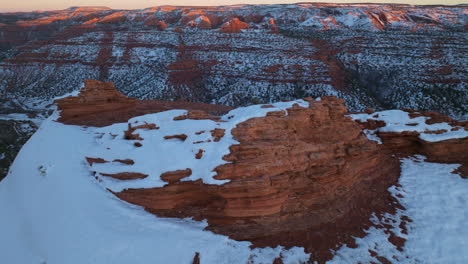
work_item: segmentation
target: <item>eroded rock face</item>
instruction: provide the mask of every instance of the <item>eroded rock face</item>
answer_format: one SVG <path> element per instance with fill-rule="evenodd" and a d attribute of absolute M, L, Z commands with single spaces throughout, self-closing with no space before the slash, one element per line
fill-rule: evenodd
<path fill-rule="evenodd" d="M 129 189 L 116 194 L 119 198 L 144 207 L 148 211 L 160 216 L 177 217 L 193 217 L 197 219 L 208 219 L 209 229 L 215 232 L 227 235 L 235 239 L 252 241 L 256 246 L 303 246 L 318 259 L 324 260 L 331 256 L 330 250 L 340 243 L 353 241 L 351 236 L 359 235 L 363 227 L 369 224 L 370 213 L 391 211 L 392 198 L 386 190 L 397 181 L 399 174 L 399 164 L 397 159 L 385 154 L 376 144 L 366 139 L 358 125 L 345 115 L 346 111 L 342 101 L 332 97 L 328 97 L 319 102 L 311 101 L 310 109 L 296 106 L 288 110 L 288 115 L 283 111 L 271 112 L 265 117 L 251 119 L 238 125 L 232 132 L 234 139 L 241 143 L 230 147 L 230 154 L 223 158 L 230 162 L 216 168 L 216 179 L 228 179 L 229 183 L 222 185 L 208 185 L 201 182 L 177 182 L 161 188 L 143 189 Z"/>
<path fill-rule="evenodd" d="M 419 154 L 426 155 L 430 161 L 467 164 L 467 138 L 454 139 L 431 142 L 422 140 L 418 132 L 376 132 L 383 144 L 368 139 L 362 131 L 379 129 L 389 125 L 378 119 L 380 113 L 361 114 L 375 119 L 356 122 L 348 114 L 343 101 L 332 97 L 323 97 L 318 101 L 306 97 L 307 104 L 291 104 L 292 108 L 275 110 L 274 105 L 262 105 L 259 109 L 272 109 L 266 116 L 253 118 L 238 124 L 233 130 L 209 129 L 192 132 L 198 135 L 209 132 L 215 142 L 230 136 L 239 143 L 229 147 L 229 154 L 223 157 L 226 163 L 215 168 L 215 179 L 230 181 L 221 185 L 204 184 L 202 180 L 187 181 L 192 172 L 190 167 L 162 173 L 159 177 L 168 184 L 162 187 L 139 189 L 127 189 L 113 193 L 123 200 L 144 207 L 147 211 L 163 217 L 192 217 L 197 220 L 207 219 L 209 230 L 229 236 L 234 239 L 251 241 L 257 247 L 295 246 L 304 247 L 307 253 L 312 253 L 314 261 L 322 263 L 331 258 L 333 250 L 344 244 L 354 247 L 354 237 L 365 236 L 364 230 L 374 224 L 369 220 L 374 213 L 378 217 L 385 213 L 393 213 L 402 207 L 388 191 L 389 187 L 396 185 L 400 174 L 399 156 Z M 118 113 L 120 118 L 128 118 L 146 113 L 163 111 L 176 108 L 189 110 L 184 115 L 171 117 L 172 121 L 179 122 L 189 119 L 194 122 L 227 122 L 225 118 L 233 117 L 230 113 L 219 119 L 222 108 L 202 104 L 153 101 L 138 101 L 126 98 L 114 90 L 111 84 L 88 80 L 80 96 L 59 100 L 62 121 L 70 124 L 101 125 Z M 426 114 L 399 111 L 408 117 L 406 128 L 422 126 L 415 121 L 425 120 L 426 124 L 447 123 L 453 125 L 453 130 L 466 129 L 466 123 L 455 121 L 435 113 L 427 114 L 428 118 L 420 118 Z M 96 163 L 120 163 L 129 167 L 128 172 L 101 175 L 123 181 L 145 178 L 149 175 L 130 170 L 135 161 L 128 159 L 122 160 L 85 157 L 91 167 Z M 141 125 L 128 125 L 128 131 L 122 131 L 125 139 L 143 141 L 136 129 L 157 130 L 167 124 L 145 123 Z M 167 141 L 185 142 L 187 135 L 183 134 L 160 135 Z M 401 249 L 405 240 L 389 231 L 389 241 Z M 196 160 L 204 159 L 204 149 L 196 148 L 193 153 Z M 433 130 L 425 133 L 449 133 Z M 411 219 L 401 219 L 403 225 Z M 460 171 L 466 171 L 466 165 Z"/>
<path fill-rule="evenodd" d="M 462 165 L 457 171 L 463 178 L 468 178 L 468 137 L 455 138 L 431 142 L 421 138 L 421 134 L 432 135 L 441 135 L 452 132 L 459 132 L 468 131 L 468 121 L 457 121 L 445 115 L 434 112 L 418 112 L 410 110 L 405 110 L 411 119 L 407 122 L 408 131 L 378 131 L 378 129 L 390 125 L 382 120 L 368 119 L 364 121 L 360 120 L 358 122 L 362 128 L 372 131 L 376 131 L 375 134 L 381 139 L 383 146 L 390 152 L 401 157 L 405 157 L 419 154 L 427 157 L 427 162 L 452 163 L 457 163 Z M 446 124 L 449 128 L 427 130 L 423 132 L 415 131 L 411 131 L 412 127 L 423 125 L 435 125 Z M 370 118 L 379 118 L 379 113 L 370 116 Z M 420 120 L 416 119 L 421 117 L 425 119 L 422 125 Z M 464 132 L 466 136 L 468 133 Z"/>
<path fill-rule="evenodd" d="M 111 82 L 103 82 L 95 80 L 84 80 L 84 86 L 79 95 L 65 98 L 57 100 L 58 109 L 61 110 L 59 121 L 66 124 L 94 126 L 105 126 L 121 122 L 125 122 L 132 117 L 174 109 L 185 109 L 196 112 L 202 110 L 205 116 L 218 115 L 229 111 L 231 107 L 196 103 L 189 103 L 182 101 L 175 101 L 171 102 L 167 101 L 151 100 L 142 101 L 127 97 L 117 91 Z M 134 132 L 129 129 L 129 133 Z"/>
<path fill-rule="evenodd" d="M 84 117 L 88 119 L 92 119 L 94 115 L 99 115 L 99 112 L 117 111 L 130 108 L 130 107 L 135 106 L 137 100 L 128 98 L 116 90 L 112 83 L 101 82 L 94 80 L 84 80 L 84 86 L 79 95 L 75 97 L 67 97 L 56 101 L 58 104 L 58 109 L 62 111 L 59 121 L 64 123 L 73 122 Z"/>

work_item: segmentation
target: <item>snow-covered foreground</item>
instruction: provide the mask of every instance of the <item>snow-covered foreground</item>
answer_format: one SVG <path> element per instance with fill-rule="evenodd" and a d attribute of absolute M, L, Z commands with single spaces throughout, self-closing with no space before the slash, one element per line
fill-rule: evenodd
<path fill-rule="evenodd" d="M 56 263 L 60 264 L 73 263 L 126 263 L 191 263 L 196 252 L 200 252 L 201 263 L 245 263 L 250 259 L 255 263 L 271 263 L 281 252 L 285 263 L 296 263 L 309 257 L 301 248 L 295 248 L 286 251 L 281 248 L 249 249 L 250 243 L 234 241 L 226 237 L 202 230 L 207 224 L 189 220 L 167 219 L 159 218 L 145 212 L 142 208 L 130 205 L 119 200 L 95 182 L 83 158 L 83 153 L 94 144 L 94 135 L 79 127 L 63 125 L 48 119 L 21 151 L 11 168 L 9 175 L 0 185 L 0 258 L 3 263 Z"/>
<path fill-rule="evenodd" d="M 270 263 L 281 254 L 285 263 L 302 263 L 310 257 L 302 248 L 285 249 L 281 248 L 249 249 L 250 242 L 240 242 L 203 230 L 207 223 L 183 219 L 173 219 L 159 218 L 146 212 L 140 207 L 131 205 L 116 198 L 96 181 L 84 158 L 97 146 L 96 129 L 64 125 L 54 121 L 55 115 L 43 122 L 41 127 L 23 148 L 16 159 L 6 179 L 0 183 L 0 259 L 2 263 L 45 263 L 49 264 L 86 263 L 136 263 L 192 263 L 195 252 L 199 252 L 202 264 L 241 263 Z M 458 165 L 430 164 L 416 158 L 404 160 L 402 166 L 401 188 L 391 189 L 395 193 L 401 193 L 405 196 L 399 200 L 408 210 L 399 213 L 407 215 L 414 221 L 409 226 L 409 235 L 401 234 L 398 228 L 399 216 L 387 216 L 396 220 L 395 233 L 408 239 L 404 252 L 400 252 L 387 241 L 387 235 L 378 229 L 371 229 L 368 236 L 357 240 L 359 247 L 355 249 L 342 247 L 330 263 L 366 263 L 376 259 L 370 256 L 368 249 L 372 249 L 395 263 L 468 263 L 468 182 L 451 173 Z M 238 109 L 240 116 L 245 115 Z"/>

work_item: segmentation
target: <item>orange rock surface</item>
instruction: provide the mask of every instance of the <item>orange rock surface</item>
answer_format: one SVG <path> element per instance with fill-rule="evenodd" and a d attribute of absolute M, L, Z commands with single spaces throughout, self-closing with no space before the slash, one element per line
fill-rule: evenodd
<path fill-rule="evenodd" d="M 164 181 L 168 182 L 169 183 L 174 183 L 178 182 L 182 179 L 191 175 L 192 174 L 192 170 L 188 168 L 188 169 L 169 172 L 164 173 L 160 175 L 160 178 Z"/>
<path fill-rule="evenodd" d="M 109 174 L 101 173 L 102 176 L 111 177 L 115 179 L 122 180 L 128 180 L 143 179 L 147 177 L 148 175 L 140 173 L 124 172 L 125 173 Z"/>
<path fill-rule="evenodd" d="M 215 232 L 228 235 L 234 239 L 251 241 L 258 246 L 303 246 L 317 258 L 324 260 L 331 256 L 329 251 L 341 242 L 351 243 L 352 237 L 361 234 L 364 227 L 370 225 L 369 218 L 371 214 L 392 210 L 390 204 L 394 202 L 387 190 L 399 177 L 399 162 L 366 138 L 361 132 L 360 126 L 345 115 L 346 111 L 342 101 L 332 97 L 328 97 L 319 102 L 312 102 L 311 108 L 294 107 L 288 110 L 288 116 L 283 111 L 271 113 L 266 117 L 251 119 L 238 125 L 231 133 L 240 144 L 231 146 L 231 153 L 223 158 L 230 162 L 216 168 L 216 179 L 228 179 L 229 183 L 222 185 L 207 185 L 199 181 L 174 183 L 161 188 L 126 190 L 115 195 L 126 201 L 143 206 L 148 211 L 161 216 L 176 217 L 193 217 L 197 219 L 208 219 L 209 229 Z"/>
<path fill-rule="evenodd" d="M 141 101 L 131 98 L 125 96 L 116 90 L 113 84 L 109 82 L 103 82 L 95 80 L 84 80 L 84 86 L 79 95 L 65 98 L 57 100 L 56 102 L 61 113 L 59 121 L 66 124 L 93 126 L 105 126 L 117 123 L 126 122 L 132 117 L 174 109 L 182 109 L 203 111 L 207 114 L 218 115 L 228 112 L 232 108 L 225 106 L 212 105 L 199 103 L 189 103 L 182 101 L 177 101 L 171 102 L 167 101 L 151 100 Z"/>
<path fill-rule="evenodd" d="M 463 178 L 468 178 L 468 138 L 450 139 L 437 142 L 430 142 L 420 139 L 418 132 L 406 131 L 408 132 L 377 132 L 377 134 L 382 141 L 384 147 L 390 152 L 398 156 L 403 157 L 419 154 L 427 157 L 427 162 L 452 163 L 457 163 L 462 165 L 457 171 Z M 422 116 L 427 117 L 425 124 L 447 123 L 452 126 L 459 127 L 455 129 L 463 129 L 468 130 L 468 121 L 456 121 L 447 116 L 434 112 L 417 112 L 409 110 L 404 110 L 409 112 L 409 116 L 413 118 Z M 358 122 L 363 129 L 368 129 L 373 130 L 386 125 L 384 121 L 370 119 L 365 122 Z M 447 132 L 445 131 L 435 131 L 432 133 Z"/>
<path fill-rule="evenodd" d="M 241 21 L 237 18 L 233 18 L 233 19 L 223 24 L 220 29 L 220 32 L 225 33 L 239 33 L 244 29 L 246 29 L 250 27 L 251 26 L 247 23 Z"/>
<path fill-rule="evenodd" d="M 334 97 L 323 97 L 320 101 L 305 98 L 311 104 L 307 108 L 296 105 L 286 111 L 273 111 L 262 117 L 254 118 L 238 124 L 231 132 L 234 139 L 239 143 L 230 147 L 230 153 L 222 158 L 228 162 L 215 168 L 217 179 L 230 181 L 222 185 L 208 185 L 200 181 L 179 181 L 191 175 L 191 169 L 162 173 L 161 178 L 169 183 L 164 187 L 144 189 L 127 189 L 114 195 L 128 202 L 142 206 L 149 212 L 165 217 L 192 217 L 197 220 L 207 219 L 209 230 L 229 236 L 234 239 L 251 241 L 256 246 L 268 246 L 303 247 L 321 264 L 331 257 L 331 250 L 339 248 L 343 244 L 354 246 L 354 237 L 364 235 L 363 229 L 373 225 L 369 219 L 374 212 L 378 216 L 401 207 L 388 191 L 389 187 L 396 185 L 400 174 L 399 154 L 411 155 L 420 154 L 428 156 L 430 161 L 464 163 L 467 159 L 467 139 L 456 139 L 433 143 L 421 141 L 416 133 L 378 133 L 384 144 L 379 145 L 367 139 L 361 129 L 377 128 L 386 125 L 379 122 L 359 123 L 348 117 L 343 101 Z M 153 101 L 142 108 L 143 102 L 127 98 L 116 91 L 111 84 L 88 80 L 80 96 L 58 100 L 62 122 L 74 124 L 99 125 L 108 122 L 104 119 L 114 116 L 105 112 L 119 113 L 126 117 L 152 110 L 161 111 L 170 109 L 174 104 Z M 192 110 L 180 119 L 211 119 L 226 108 L 185 102 L 185 109 Z M 404 244 L 404 240 L 390 232 L 390 241 L 400 247 Z M 145 124 L 140 127 L 129 127 L 130 135 L 137 129 L 157 129 L 155 124 Z M 224 130 L 207 131 L 217 140 L 226 136 Z M 99 158 L 87 158 L 88 164 L 109 162 Z M 124 179 L 142 175 L 123 175 L 106 175 Z M 203 150 L 199 148 L 196 158 L 203 158 Z M 435 120 L 447 120 L 435 114 L 431 114 Z M 168 138 L 180 138 L 178 134 Z"/>

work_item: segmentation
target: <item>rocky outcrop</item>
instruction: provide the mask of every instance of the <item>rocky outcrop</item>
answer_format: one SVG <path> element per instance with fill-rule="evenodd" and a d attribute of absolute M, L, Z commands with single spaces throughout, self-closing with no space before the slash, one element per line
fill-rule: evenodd
<path fill-rule="evenodd" d="M 187 25 L 191 27 L 195 27 L 199 29 L 203 29 L 207 30 L 212 29 L 212 24 L 210 18 L 206 16 L 200 16 L 194 20 L 188 22 Z"/>
<path fill-rule="evenodd" d="M 394 153 L 401 156 L 409 156 L 417 154 L 425 156 L 428 162 L 445 163 L 454 163 L 461 164 L 461 167 L 456 172 L 462 177 L 468 179 L 468 138 L 446 140 L 439 142 L 428 142 L 423 140 L 418 137 L 418 133 L 410 132 L 394 133 L 396 132 L 390 132 L 386 133 L 378 133 L 378 136 L 382 139 L 383 145 Z"/>
<path fill-rule="evenodd" d="M 191 175 L 192 173 L 191 169 L 187 168 L 189 169 L 181 170 L 163 173 L 160 177 L 162 180 L 167 182 L 171 184 L 178 182 L 182 179 Z"/>
<path fill-rule="evenodd" d="M 57 100 L 59 110 L 61 110 L 61 115 L 59 121 L 64 123 L 73 122 L 77 119 L 81 119 L 86 118 L 88 121 L 94 118 L 95 115 L 99 115 L 104 112 L 118 111 L 122 109 L 128 109 L 136 104 L 137 100 L 128 98 L 116 90 L 112 83 L 107 83 L 94 80 L 84 80 L 84 86 L 78 96 L 68 97 Z"/>
<path fill-rule="evenodd" d="M 101 173 L 102 176 L 110 177 L 119 180 L 128 180 L 143 179 L 147 177 L 148 175 L 140 173 L 139 173 L 123 172 L 125 173 L 109 174 Z"/>
<path fill-rule="evenodd" d="M 195 111 L 204 111 L 205 115 L 213 114 L 218 115 L 231 109 L 230 107 L 196 103 L 189 103 L 181 101 L 172 102 L 153 100 L 140 101 L 132 98 L 128 98 L 116 90 L 112 83 L 93 80 L 84 80 L 84 86 L 79 95 L 56 100 L 58 108 L 61 112 L 59 121 L 66 124 L 97 126 L 105 126 L 121 122 L 125 122 L 132 117 L 152 113 L 170 110 L 171 109 L 185 109 Z M 157 129 L 156 125 L 146 124 L 145 127 L 129 127 L 128 133 L 128 137 L 131 138 L 134 131 L 139 128 L 150 129 Z"/>
<path fill-rule="evenodd" d="M 295 104 L 284 110 L 273 110 L 275 105 L 263 105 L 258 109 L 272 109 L 263 117 L 255 117 L 239 123 L 232 130 L 212 129 L 191 131 L 196 135 L 211 134 L 214 142 L 219 142 L 228 136 L 238 142 L 229 147 L 229 153 L 222 158 L 226 163 L 216 167 L 214 179 L 229 181 L 221 185 L 207 184 L 200 180 L 187 180 L 194 175 L 189 167 L 162 173 L 159 178 L 167 183 L 163 186 L 138 189 L 127 188 L 113 193 L 122 200 L 144 207 L 147 211 L 162 217 L 193 218 L 197 220 L 207 219 L 209 230 L 229 236 L 234 239 L 250 241 L 257 247 L 295 246 L 304 247 L 307 252 L 312 253 L 314 260 L 323 263 L 332 256 L 332 251 L 345 244 L 353 248 L 354 238 L 365 235 L 364 229 L 375 224 L 369 220 L 372 215 L 380 216 L 403 208 L 387 189 L 397 184 L 400 173 L 399 157 L 402 152 L 407 155 L 422 154 L 439 162 L 463 162 L 467 159 L 466 138 L 443 140 L 439 142 L 421 141 L 417 133 L 400 133 L 382 132 L 378 134 L 384 144 L 369 140 L 363 132 L 370 129 L 375 130 L 389 125 L 379 119 L 379 113 L 361 114 L 372 119 L 356 122 L 348 114 L 343 100 L 332 97 L 322 97 L 319 101 L 307 97 L 308 107 Z M 107 84 L 88 80 L 80 96 L 60 100 L 62 116 L 69 116 L 73 104 L 76 108 L 94 106 L 94 111 L 100 112 L 100 103 L 105 98 L 114 98 L 109 105 L 131 102 L 136 109 L 140 101 L 131 100 L 111 91 Z M 221 119 L 212 118 L 217 114 L 204 113 L 196 104 L 186 103 L 187 108 L 195 109 L 182 116 L 171 117 L 171 123 L 189 119 L 221 123 L 233 115 L 227 114 Z M 396 111 L 404 116 L 413 116 L 415 121 L 425 120 L 426 124 L 450 123 L 457 129 L 466 128 L 466 123 L 458 122 L 434 113 L 427 115 L 431 118 L 422 118 L 423 113 Z M 128 136 L 130 140 L 142 140 L 136 129 L 155 130 L 166 125 L 145 123 L 138 126 L 129 125 L 124 137 Z M 147 174 L 132 172 L 109 174 L 100 172 L 101 175 L 122 181 L 147 178 Z M 168 134 L 160 137 L 182 144 L 190 143 L 186 134 Z M 389 241 L 401 249 L 405 241 L 388 229 Z M 196 147 L 192 150 L 195 160 L 205 160 L 205 150 Z M 138 162 L 128 159 L 114 159 L 112 163 L 124 164 L 130 168 Z M 85 157 L 91 168 L 94 163 L 111 163 L 106 159 Z M 98 96 L 97 86 L 103 86 L 104 96 Z M 402 228 L 411 219 L 401 218 Z M 133 110 L 121 111 L 128 115 L 137 113 Z M 68 119 L 69 122 L 83 122 L 83 119 Z M 418 126 L 410 122 L 407 127 Z M 438 132 L 429 130 L 425 133 Z"/>
<path fill-rule="evenodd" d="M 465 132 L 465 137 L 455 138 L 447 138 L 446 140 L 434 141 L 432 142 L 421 138 L 421 134 L 432 135 L 442 135 L 446 133 L 468 131 L 468 121 L 457 121 L 447 116 L 434 112 L 418 112 L 410 110 L 406 110 L 410 118 L 407 126 L 407 130 L 399 131 L 380 131 L 378 129 L 391 125 L 383 120 L 375 120 L 379 118 L 379 113 L 371 113 L 368 120 L 357 120 L 363 129 L 369 130 L 374 132 L 382 142 L 384 147 L 389 151 L 394 154 L 401 157 L 411 156 L 417 154 L 425 156 L 429 162 L 450 163 L 457 163 L 462 165 L 457 171 L 463 178 L 468 178 L 468 133 Z M 440 129 L 436 128 L 427 130 L 422 132 L 416 131 L 412 131 L 411 128 L 421 125 L 440 125 L 447 124 L 448 128 Z M 424 122 L 417 118 L 424 118 Z"/>
<path fill-rule="evenodd" d="M 241 33 L 242 31 L 243 30 L 249 28 L 250 26 L 249 24 L 241 21 L 237 18 L 233 18 L 233 19 L 223 24 L 220 29 L 220 32 L 225 33 Z"/>
<path fill-rule="evenodd" d="M 239 143 L 230 147 L 230 154 L 223 158 L 229 162 L 216 168 L 216 179 L 231 181 L 223 185 L 208 185 L 198 181 L 178 181 L 179 176 L 184 177 L 190 175 L 179 171 L 170 173 L 176 180 L 167 179 L 171 183 L 161 188 L 139 189 L 127 189 L 115 195 L 128 202 L 143 206 L 146 210 L 160 216 L 171 217 L 193 217 L 197 219 L 208 219 L 209 229 L 215 232 L 227 235 L 235 239 L 252 241 L 256 246 L 303 246 L 319 260 L 325 260 L 331 255 L 329 250 L 335 248 L 341 243 L 351 243 L 353 236 L 360 235 L 365 226 L 370 225 L 369 218 L 371 214 L 391 211 L 392 196 L 386 190 L 397 181 L 399 173 L 399 161 L 384 152 L 375 143 L 368 141 L 357 124 L 345 116 L 346 110 L 342 101 L 329 96 L 318 102 L 311 101 L 310 109 L 296 106 L 288 110 L 288 114 L 282 111 L 269 113 L 266 117 L 251 119 L 238 125 L 231 133 Z M 212 131 L 214 135 L 223 137 L 224 131 Z"/>
<path fill-rule="evenodd" d="M 268 27 L 271 31 L 271 33 L 278 33 L 279 31 L 278 26 L 276 24 L 275 20 L 272 18 L 271 17 L 268 21 Z"/>

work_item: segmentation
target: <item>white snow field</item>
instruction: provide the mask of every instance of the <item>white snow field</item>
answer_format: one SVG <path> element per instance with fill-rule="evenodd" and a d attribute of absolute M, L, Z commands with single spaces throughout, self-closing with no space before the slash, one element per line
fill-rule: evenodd
<path fill-rule="evenodd" d="M 99 133 L 122 133 L 126 128 L 126 123 L 102 128 L 71 126 L 55 122 L 58 112 L 47 119 L 20 152 L 10 169 L 9 175 L 0 183 L 0 262 L 10 264 L 81 264 L 85 263 L 114 264 L 160 264 L 172 263 L 191 264 L 195 253 L 199 251 L 202 264 L 241 264 L 246 263 L 269 264 L 280 255 L 286 264 L 305 263 L 310 257 L 302 248 L 296 247 L 288 250 L 281 247 L 274 248 L 250 249 L 250 242 L 240 242 L 203 230 L 207 223 L 186 219 L 160 218 L 146 212 L 140 207 L 123 202 L 106 190 L 106 185 L 117 190 L 126 186 L 108 182 L 99 183 L 91 172 L 95 169 L 119 171 L 118 165 L 106 167 L 109 163 L 91 168 L 85 160 L 86 156 L 94 155 L 101 158 L 135 158 L 135 169 L 145 172 L 162 165 L 165 170 L 180 162 L 182 167 L 195 166 L 193 177 L 218 184 L 211 174 L 204 174 L 223 160 L 213 157 L 199 160 L 200 164 L 195 163 L 192 150 L 187 144 L 200 138 L 193 138 L 191 133 L 185 142 L 169 140 L 160 141 L 156 138 L 188 131 L 194 132 L 219 127 L 226 129 L 226 134 L 221 141 L 203 147 L 220 156 L 225 155 L 230 144 L 235 144 L 229 130 L 238 123 L 250 118 L 289 107 L 294 103 L 304 105 L 303 100 L 276 104 L 274 109 L 257 106 L 237 109 L 225 115 L 226 122 L 184 120 L 172 121 L 173 116 L 180 115 L 183 111 L 175 110 L 135 118 L 130 121 L 156 123 L 161 129 L 137 132 L 144 138 L 142 148 L 130 148 L 130 143 L 104 136 L 100 137 Z M 398 212 L 414 220 L 409 225 L 409 235 L 402 234 L 398 227 L 400 215 L 386 217 L 396 220 L 394 233 L 408 239 L 402 253 L 389 243 L 383 231 L 375 228 L 370 229 L 366 237 L 356 239 L 359 247 L 354 249 L 343 246 L 329 263 L 366 263 L 377 260 L 369 254 L 368 248 L 374 250 L 394 263 L 427 263 L 456 264 L 468 263 L 468 181 L 451 173 L 458 165 L 435 164 L 424 162 L 421 157 L 402 160 L 401 188 L 392 188 L 391 192 L 404 194 L 400 201 L 408 210 Z M 165 185 L 156 175 L 152 175 L 153 181 L 129 181 L 131 186 L 146 188 Z M 149 150 L 158 146 L 165 156 L 177 158 L 175 163 L 156 162 L 158 153 Z M 147 166 L 138 164 L 146 157 Z M 146 155 L 137 151 L 147 151 Z M 107 146 L 111 150 L 106 154 Z"/>
<path fill-rule="evenodd" d="M 97 263 L 101 264 L 192 263 L 195 252 L 199 252 L 202 263 L 222 264 L 239 263 L 270 263 L 281 254 L 284 263 L 302 263 L 310 258 L 301 247 L 287 250 L 280 248 L 249 249 L 251 243 L 234 241 L 225 236 L 215 234 L 204 230 L 206 222 L 196 222 L 189 219 L 175 219 L 159 218 L 146 212 L 140 207 L 131 205 L 120 200 L 97 183 L 84 158 L 96 145 L 96 129 L 65 125 L 54 121 L 59 116 L 55 113 L 41 125 L 39 129 L 25 145 L 10 168 L 9 174 L 0 184 L 0 263 L 37 264 Z M 251 117 L 264 115 L 270 111 L 277 111 L 279 108 L 262 108 L 255 106 L 250 107 L 250 111 L 238 109 L 228 114 L 236 116 L 231 120 L 243 121 L 248 112 Z M 305 103 L 302 101 L 287 103 L 278 103 L 278 107 L 288 108 L 294 103 Z M 224 147 L 220 147 L 220 151 L 225 151 Z"/>
<path fill-rule="evenodd" d="M 394 227 L 393 232 L 400 237 L 407 239 L 403 252 L 398 251 L 396 247 L 387 240 L 388 236 L 381 229 L 373 228 L 367 230 L 368 236 L 356 240 L 359 247 L 355 249 L 344 246 L 337 251 L 335 258 L 328 263 L 361 263 L 380 262 L 370 255 L 369 248 L 394 263 L 464 264 L 468 262 L 468 180 L 452 173 L 460 165 L 448 164 L 441 164 L 424 162 L 424 156 L 417 156 L 402 160 L 402 172 L 399 182 L 402 188 L 392 187 L 391 191 L 399 201 L 407 210 L 397 212 L 397 215 L 388 215 L 384 221 Z M 412 221 L 408 226 L 408 234 L 403 234 L 399 227 L 401 214 L 408 216 Z M 397 198 L 398 192 L 404 198 Z M 374 221 L 378 222 L 375 216 Z M 393 224 L 391 220 L 396 220 Z"/>

